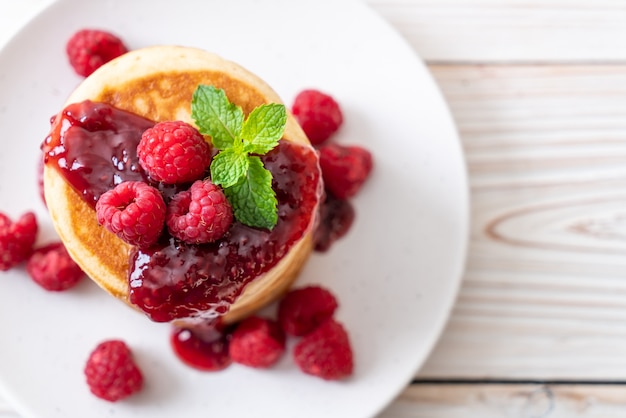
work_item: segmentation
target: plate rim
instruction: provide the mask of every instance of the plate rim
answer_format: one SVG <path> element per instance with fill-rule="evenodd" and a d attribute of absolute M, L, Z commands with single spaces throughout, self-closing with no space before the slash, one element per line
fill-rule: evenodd
<path fill-rule="evenodd" d="M 407 382 L 398 386 L 405 387 L 426 361 L 441 337 L 445 327 L 449 320 L 460 291 L 468 256 L 470 232 L 471 202 L 468 171 L 462 148 L 461 138 L 450 108 L 433 76 L 420 56 L 402 35 L 386 20 L 381 16 L 369 5 L 357 0 L 353 1 L 345 1 L 344 4 L 352 4 L 362 8 L 377 18 L 380 24 L 385 26 L 396 34 L 396 41 L 404 44 L 404 48 L 411 50 L 413 58 L 418 66 L 422 67 L 423 71 L 429 78 L 429 82 L 434 88 L 439 97 L 440 104 L 443 108 L 447 120 L 454 133 L 454 141 L 462 166 L 463 178 L 459 179 L 462 184 L 464 207 L 462 219 L 458 219 L 461 226 L 460 233 L 464 238 L 460 246 L 457 258 L 457 272 L 452 283 L 454 291 L 449 295 L 442 308 L 447 313 L 438 316 L 435 337 L 430 339 L 426 349 L 427 355 L 422 358 L 415 359 L 413 369 L 407 373 L 408 377 Z M 4 56 L 4 51 L 14 43 L 18 43 L 20 35 L 30 30 L 32 25 L 46 13 L 60 4 L 71 3 L 77 0 L 56 0 L 38 7 L 33 15 L 0 46 L 0 57 Z M 11 396 L 10 391 L 5 391 L 1 394 L 19 411 L 19 402 L 8 400 Z M 383 403 L 374 413 L 378 414 L 392 402 L 393 398 Z M 0 390 L 4 386 L 0 380 Z M 399 394 L 402 389 L 393 392 Z"/>

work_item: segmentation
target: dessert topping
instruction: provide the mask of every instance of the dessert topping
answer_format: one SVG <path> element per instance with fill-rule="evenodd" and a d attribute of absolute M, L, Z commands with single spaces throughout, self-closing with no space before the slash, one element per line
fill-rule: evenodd
<path fill-rule="evenodd" d="M 257 316 L 252 316 L 240 322 L 232 333 L 229 348 L 229 355 L 234 362 L 247 366 L 257 368 L 267 368 L 275 364 L 281 357 L 285 350 L 286 338 L 284 333 L 275 321 Z"/>
<path fill-rule="evenodd" d="M 294 348 L 294 361 L 302 371 L 308 374 L 316 376 L 326 380 L 340 380 L 346 378 L 352 374 L 353 370 L 353 353 L 348 335 L 342 324 L 331 318 L 322 324 L 312 332 L 303 337 Z"/>
<path fill-rule="evenodd" d="M 292 112 L 310 141 L 314 145 L 320 145 L 330 138 L 340 127 L 343 121 L 343 116 L 339 104 L 329 95 L 318 90 L 312 89 L 308 89 L 300 92 L 295 98 L 292 107 Z"/>
<path fill-rule="evenodd" d="M 182 121 L 166 121 L 159 123 L 143 132 L 142 136 L 137 148 L 137 152 L 141 166 L 153 180 L 171 184 L 190 182 L 201 178 L 211 162 L 211 151 L 209 145 L 195 127 Z"/>
<path fill-rule="evenodd" d="M 86 363 L 84 370 L 87 383 L 92 393 L 100 398 L 111 402 L 115 402 L 125 398 L 141 390 L 143 386 L 143 376 L 140 370 L 135 363 L 130 349 L 122 340 L 108 340 L 99 344 L 90 355 Z"/>
<path fill-rule="evenodd" d="M 36 218 L 33 212 L 25 212 L 15 223 L 6 215 L 0 212 L 0 271 L 6 271 L 14 267 L 28 258 L 32 251 L 37 236 L 38 226 Z"/>
<path fill-rule="evenodd" d="M 278 312 L 278 321 L 285 333 L 295 336 L 302 336 L 311 332 L 319 325 L 323 322 L 332 317 L 338 306 L 337 300 L 331 292 L 321 286 L 313 285 L 292 290 L 280 301 Z"/>
<path fill-rule="evenodd" d="M 319 215 L 319 224 L 315 230 L 314 235 L 315 250 L 318 252 L 325 252 L 329 250 L 334 242 L 348 233 L 355 217 L 355 210 L 350 200 L 339 199 L 328 193 L 327 193 L 324 200 L 320 206 Z"/>
<path fill-rule="evenodd" d="M 281 141 L 275 149 L 261 157 L 264 165 L 273 174 L 273 187 L 277 195 L 279 220 L 272 230 L 249 227 L 235 220 L 226 234 L 216 242 L 200 245 L 187 244 L 176 239 L 162 240 L 155 246 L 144 249 L 135 249 L 131 252 L 129 300 L 147 313 L 154 321 L 163 322 L 190 316 L 205 315 L 219 315 L 225 313 L 250 281 L 274 267 L 303 235 L 310 230 L 319 198 L 320 174 L 316 154 L 312 149 L 287 141 Z"/>
<path fill-rule="evenodd" d="M 27 272 L 34 281 L 43 288 L 49 291 L 63 291 L 72 288 L 84 278 L 84 273 L 69 255 L 63 243 L 59 242 L 54 242 L 35 250 L 29 258 L 26 267 Z"/>
<path fill-rule="evenodd" d="M 278 221 L 276 194 L 272 187 L 272 174 L 264 166 L 258 155 L 264 155 L 276 147 L 283 134 L 286 123 L 286 111 L 284 105 L 274 103 L 261 105 L 252 111 L 245 120 L 242 108 L 230 102 L 224 91 L 213 86 L 199 85 L 194 94 L 192 100 L 192 116 L 201 133 L 210 136 L 214 147 L 219 150 L 210 166 L 211 178 L 214 184 L 222 186 L 233 208 L 235 218 L 243 224 L 254 227 L 272 229 Z"/>
<path fill-rule="evenodd" d="M 185 328 L 174 328 L 171 338 L 171 344 L 175 353 L 182 362 L 191 367 L 198 370 L 211 372 L 223 370 L 233 363 L 228 353 L 229 339 L 229 334 L 223 333 L 216 329 L 201 330 L 202 332 Z"/>
<path fill-rule="evenodd" d="M 66 45 L 66 51 L 70 64 L 78 75 L 87 77 L 102 65 L 127 52 L 128 50 L 121 39 L 109 32 L 95 29 L 82 29 L 73 34 L 68 41 Z"/>
<path fill-rule="evenodd" d="M 287 141 L 279 141 L 278 145 L 268 153 L 259 157 L 264 167 L 272 173 L 272 190 L 276 193 L 278 222 L 272 230 L 250 227 L 234 220 L 227 233 L 216 242 L 199 245 L 189 244 L 175 238 L 161 239 L 154 245 L 145 248 L 136 246 L 131 250 L 129 272 L 130 288 L 129 301 L 147 313 L 153 320 L 161 322 L 200 314 L 206 310 L 215 316 L 225 313 L 246 285 L 256 277 L 274 267 L 297 241 L 311 229 L 319 199 L 320 172 L 317 155 L 311 148 Z M 43 145 L 45 161 L 57 170 L 81 196 L 85 202 L 95 207 L 101 196 L 118 185 L 130 181 L 153 185 L 160 190 L 165 202 L 190 185 L 168 185 L 152 182 L 139 163 L 136 151 L 143 132 L 155 124 L 146 119 L 103 103 L 86 101 L 69 105 L 57 116 Z"/>
<path fill-rule="evenodd" d="M 145 183 L 138 181 L 129 181 L 121 183 L 103 194 L 96 204 L 96 212 L 98 223 L 106 228 L 128 243 L 142 248 L 148 247 L 157 241 L 164 227 L 166 208 L 163 197 L 157 189 Z"/>
<path fill-rule="evenodd" d="M 356 195 L 370 174 L 373 165 L 371 152 L 359 146 L 347 146 L 336 144 L 323 145 L 319 150 L 320 158 L 320 164 L 326 189 L 339 199 L 345 199 L 350 198 Z"/>
<path fill-rule="evenodd" d="M 171 199 L 166 212 L 166 224 L 171 235 L 185 242 L 192 244 L 202 244 L 216 241 L 224 235 L 233 221 L 232 209 L 222 190 L 208 179 L 203 181 L 198 180 L 192 184 L 189 190 L 179 192 Z"/>
<path fill-rule="evenodd" d="M 44 162 L 58 168 L 72 188 L 93 208 L 101 195 L 123 181 L 141 181 L 146 182 L 150 179 L 138 163 L 137 146 L 144 131 L 153 126 L 154 122 L 132 113 L 121 110 L 107 104 L 88 101 L 70 104 L 51 121 L 51 131 L 42 144 L 44 155 Z"/>

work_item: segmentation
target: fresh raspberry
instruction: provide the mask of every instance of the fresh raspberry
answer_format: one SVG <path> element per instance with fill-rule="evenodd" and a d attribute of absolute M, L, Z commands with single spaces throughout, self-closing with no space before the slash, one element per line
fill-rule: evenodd
<path fill-rule="evenodd" d="M 211 161 L 211 151 L 209 145 L 195 127 L 182 121 L 167 121 L 158 123 L 153 127 L 144 131 L 137 149 L 140 164 L 152 179 L 169 184 L 174 184 L 190 182 L 202 177 Z"/>
<path fill-rule="evenodd" d="M 191 185 L 190 189 L 174 195 L 168 206 L 166 216 L 166 224 L 171 235 L 185 242 L 195 244 L 206 243 L 215 241 L 224 235 L 233 221 L 233 214 L 231 206 L 220 188 L 209 180 L 198 180 Z"/>
<path fill-rule="evenodd" d="M 242 321 L 233 331 L 230 343 L 229 352 L 232 361 L 251 367 L 258 368 L 267 368 L 273 365 L 280 359 L 284 352 L 286 339 L 285 335 L 276 322 L 268 319 L 256 316 L 252 316 Z"/>
<path fill-rule="evenodd" d="M 37 236 L 38 228 L 36 217 L 33 212 L 27 212 L 20 217 L 15 223 L 6 215 L 0 212 L 0 271 L 6 271 L 26 260 L 30 256 Z"/>
<path fill-rule="evenodd" d="M 45 289 L 51 291 L 62 291 L 70 288 L 74 286 L 84 277 L 84 273 L 69 255 L 64 245 L 60 242 L 55 242 L 35 250 L 28 260 L 26 267 L 28 273 L 35 282 Z"/>
<path fill-rule="evenodd" d="M 143 182 L 129 181 L 118 184 L 114 189 L 104 192 L 96 204 L 96 211 L 98 222 L 127 243 L 143 248 L 150 246 L 158 240 L 164 226 L 166 208 L 163 198 L 157 189 Z"/>
<path fill-rule="evenodd" d="M 346 199 L 354 196 L 359 191 L 371 172 L 373 165 L 372 154 L 367 150 L 358 146 L 344 146 L 336 144 L 329 144 L 319 148 L 320 162 L 324 183 L 327 190 L 336 197 L 340 199 Z"/>
<path fill-rule="evenodd" d="M 326 380 L 338 380 L 343 379 L 351 375 L 353 371 L 353 354 L 348 335 L 343 326 L 338 322 L 333 319 L 329 319 L 312 332 L 302 338 L 294 348 L 294 358 L 295 362 L 302 371 L 308 374 L 316 376 Z"/>
<path fill-rule="evenodd" d="M 102 399 L 113 402 L 123 399 L 141 390 L 143 385 L 143 376 L 140 370 L 135 363 L 130 350 L 126 344 L 120 340 L 108 340 L 99 344 L 90 355 L 85 366 L 84 371 L 89 388 L 94 395 Z"/>
<path fill-rule="evenodd" d="M 77 74 L 86 77 L 88 76 L 101 66 L 128 51 L 127 47 L 124 44 L 118 37 L 106 31 L 90 29 L 84 29 L 76 32 L 68 41 L 66 45 L 66 52 L 70 63 Z"/>
<path fill-rule="evenodd" d="M 278 311 L 278 321 L 281 327 L 287 334 L 295 336 L 302 336 L 308 334 L 323 322 L 332 317 L 338 306 L 337 300 L 331 292 L 320 286 L 313 285 L 292 290 L 280 301 Z"/>
<path fill-rule="evenodd" d="M 310 141 L 314 145 L 319 145 L 326 141 L 330 136 L 338 130 L 343 121 L 343 116 L 340 107 L 333 97 L 317 90 L 312 89 L 308 89 L 300 92 L 296 97 L 292 106 L 292 112 Z"/>

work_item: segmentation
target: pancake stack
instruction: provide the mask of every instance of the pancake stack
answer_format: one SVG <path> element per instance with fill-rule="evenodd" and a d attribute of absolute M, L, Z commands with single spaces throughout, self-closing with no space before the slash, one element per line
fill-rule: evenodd
<path fill-rule="evenodd" d="M 106 103 L 157 122 L 169 120 L 181 120 L 192 124 L 190 104 L 193 93 L 199 84 L 213 85 L 224 90 L 230 101 L 242 107 L 245 115 L 263 103 L 281 103 L 280 97 L 261 79 L 237 64 L 203 50 L 176 46 L 157 46 L 132 51 L 106 64 L 83 81 L 67 100 L 66 105 L 87 100 Z M 44 171 L 44 186 L 46 202 L 55 228 L 70 254 L 90 278 L 114 297 L 128 303 L 129 287 L 128 283 L 130 246 L 98 224 L 94 211 L 66 181 L 60 172 L 53 166 L 46 164 Z M 222 320 L 227 323 L 242 319 L 283 294 L 290 286 L 311 252 L 313 224 L 274 268 L 250 282 Z M 283 140 L 310 146 L 308 139 L 289 111 Z"/>

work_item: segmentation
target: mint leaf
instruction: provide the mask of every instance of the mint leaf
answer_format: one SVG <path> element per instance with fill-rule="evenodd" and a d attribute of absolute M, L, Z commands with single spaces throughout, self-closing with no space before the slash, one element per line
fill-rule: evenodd
<path fill-rule="evenodd" d="M 211 179 L 214 184 L 220 185 L 224 188 L 230 187 L 236 184 L 246 173 L 248 171 L 249 161 L 247 154 L 243 152 L 239 152 L 232 148 L 229 148 L 218 153 L 214 158 L 210 167 L 211 175 Z"/>
<path fill-rule="evenodd" d="M 213 159 L 210 168 L 213 184 L 221 185 L 234 211 L 235 218 L 240 222 L 249 226 L 272 229 L 278 221 L 276 194 L 272 188 L 272 174 L 264 167 L 260 158 L 249 154 L 263 155 L 276 147 L 283 135 L 287 118 L 285 106 L 281 104 L 264 104 L 254 109 L 245 120 L 242 108 L 229 102 L 224 91 L 208 85 L 199 85 L 193 95 L 191 105 L 192 117 L 202 134 L 211 136 L 214 147 L 219 151 Z"/>
<path fill-rule="evenodd" d="M 265 154 L 274 148 L 283 135 L 286 123 L 286 111 L 284 105 L 276 104 L 269 104 L 259 106 L 252 111 L 244 123 L 241 133 L 241 136 L 244 142 L 244 149 L 248 152 L 256 154 Z"/>
<path fill-rule="evenodd" d="M 193 94 L 191 107 L 192 111 L 192 117 L 202 134 L 211 136 L 213 145 L 220 150 L 224 150 L 233 146 L 235 142 L 240 136 L 243 124 L 244 117 L 243 110 L 234 104 L 230 103 L 225 94 L 224 90 L 213 87 L 215 86 L 199 85 Z"/>
<path fill-rule="evenodd" d="M 253 156 L 248 157 L 249 165 L 247 173 L 236 185 L 224 189 L 227 198 L 232 205 L 235 217 L 240 222 L 249 226 L 271 229 L 276 225 L 278 219 L 277 212 L 277 202 L 274 190 L 272 188 L 272 176 L 270 172 L 264 168 L 263 164 L 259 157 Z"/>

